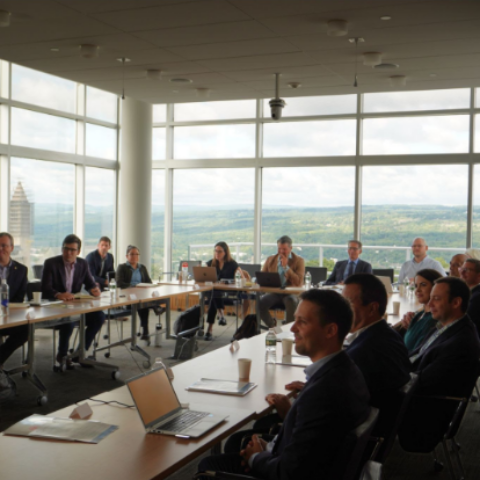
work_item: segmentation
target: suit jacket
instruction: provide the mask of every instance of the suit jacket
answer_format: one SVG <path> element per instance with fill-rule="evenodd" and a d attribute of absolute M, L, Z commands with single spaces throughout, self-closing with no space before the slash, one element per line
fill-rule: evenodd
<path fill-rule="evenodd" d="M 467 313 L 472 321 L 476 327 L 480 337 L 480 285 L 476 285 L 471 291 L 470 301 L 468 306 Z"/>
<path fill-rule="evenodd" d="M 400 335 L 389 326 L 384 319 L 365 330 L 344 350 L 359 368 L 364 377 L 371 396 L 371 404 L 380 410 L 378 419 L 374 429 L 375 435 L 384 437 L 390 433 L 399 410 L 401 399 L 397 391 L 410 380 L 410 371 L 411 367 L 407 349 Z"/>
<path fill-rule="evenodd" d="M 128 264 L 125 263 L 118 265 L 116 272 L 116 283 L 118 288 L 129 288 L 131 285 L 131 280 L 133 271 Z M 142 283 L 152 283 L 152 281 L 145 266 L 139 263 L 139 267 L 141 275 L 141 279 Z"/>
<path fill-rule="evenodd" d="M 291 286 L 298 287 L 304 285 L 305 269 L 304 259 L 291 251 L 291 258 L 288 259 L 288 263 L 289 269 L 285 274 L 287 286 Z M 268 257 L 263 266 L 261 271 L 268 272 L 278 272 L 278 254 Z"/>
<path fill-rule="evenodd" d="M 479 373 L 480 344 L 475 326 L 466 314 L 464 317 L 438 337 L 412 365 L 412 370 L 419 374 L 419 381 L 416 393 L 408 407 L 399 431 L 399 439 L 403 449 L 410 451 L 430 452 L 441 439 L 451 419 L 456 406 L 456 402 L 436 399 L 429 397 L 434 395 L 460 397 L 469 397 L 472 391 Z M 416 353 L 421 349 L 421 345 L 412 354 Z"/>
<path fill-rule="evenodd" d="M 252 475 L 263 479 L 276 480 L 327 478 L 338 450 L 347 433 L 364 421 L 370 411 L 368 389 L 359 370 L 344 352 L 340 352 L 316 372 L 308 382 L 287 414 L 272 452 L 261 452 L 254 458 Z"/>
<path fill-rule="evenodd" d="M 22 264 L 13 260 L 12 261 L 12 266 L 9 268 L 7 281 L 9 288 L 9 301 L 16 303 L 22 303 L 24 299 L 27 290 L 28 276 L 28 268 Z"/>
<path fill-rule="evenodd" d="M 65 268 L 62 255 L 47 259 L 44 263 L 44 267 L 41 281 L 42 287 L 42 297 L 48 299 L 54 299 L 56 294 L 67 292 Z M 87 290 L 97 287 L 95 281 L 90 273 L 86 260 L 77 257 L 76 261 L 72 285 L 72 293 L 77 293 L 81 291 L 83 284 Z"/>
<path fill-rule="evenodd" d="M 329 285 L 336 284 L 344 280 L 344 274 L 348 264 L 349 260 L 337 261 L 331 274 L 325 283 Z M 356 265 L 355 269 L 353 273 L 373 273 L 371 264 L 363 260 L 359 259 Z"/>
<path fill-rule="evenodd" d="M 91 275 L 93 276 L 95 280 L 102 288 L 105 287 L 105 282 L 107 277 L 107 273 L 110 272 L 115 271 L 114 263 L 114 259 L 113 254 L 107 253 L 105 260 L 103 271 L 101 276 L 99 275 L 100 273 L 102 263 L 102 259 L 97 249 L 87 255 L 85 260 L 87 261 Z"/>

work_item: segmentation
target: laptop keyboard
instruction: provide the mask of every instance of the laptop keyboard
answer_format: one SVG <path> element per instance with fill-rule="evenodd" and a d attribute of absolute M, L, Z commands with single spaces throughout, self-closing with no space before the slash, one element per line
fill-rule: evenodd
<path fill-rule="evenodd" d="M 156 431 L 164 430 L 163 431 L 179 432 L 190 426 L 209 414 L 210 413 L 204 412 L 188 411 L 178 416 L 172 420 L 164 424 L 159 428 L 156 429 Z"/>

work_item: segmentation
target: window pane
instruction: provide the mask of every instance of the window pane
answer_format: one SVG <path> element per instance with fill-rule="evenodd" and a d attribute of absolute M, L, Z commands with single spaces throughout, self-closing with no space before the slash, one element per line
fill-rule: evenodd
<path fill-rule="evenodd" d="M 276 240 L 283 235 L 289 235 L 293 241 L 295 253 L 301 255 L 309 266 L 326 266 L 331 272 L 336 259 L 344 259 L 346 255 L 346 247 L 348 240 L 352 238 L 354 226 L 354 199 L 355 169 L 351 167 L 303 167 L 301 168 L 264 168 L 262 176 L 263 191 L 262 220 L 262 262 L 270 255 L 276 252 Z"/>
<path fill-rule="evenodd" d="M 86 167 L 85 172 L 85 234 L 83 250 L 84 257 L 91 251 L 95 250 L 101 236 L 106 236 L 110 238 L 112 242 L 112 248 L 114 243 L 114 229 L 116 172 L 112 170 L 90 167 Z"/>
<path fill-rule="evenodd" d="M 356 120 L 336 120 L 331 121 L 293 122 L 269 123 L 264 125 L 264 157 L 322 156 L 332 156 L 355 155 L 355 141 L 356 137 L 355 130 Z"/>
<path fill-rule="evenodd" d="M 162 104 L 160 105 L 153 105 L 153 123 L 161 123 L 166 122 L 166 105 Z"/>
<path fill-rule="evenodd" d="M 174 115 L 175 121 L 214 120 L 235 119 L 254 118 L 256 114 L 256 100 L 241 100 L 239 101 L 200 102 L 194 103 L 175 104 Z"/>
<path fill-rule="evenodd" d="M 480 165 L 474 165 L 474 175 L 473 208 L 473 218 L 472 233 L 473 237 L 472 242 L 473 247 L 480 248 Z"/>
<path fill-rule="evenodd" d="M 228 158 L 241 158 L 254 157 L 255 153 L 255 125 L 214 125 L 210 126 L 182 127 L 174 127 L 174 159 L 205 159 Z"/>
<path fill-rule="evenodd" d="M 362 232 L 362 239 L 365 246 L 376 246 L 373 250 L 365 249 L 362 258 L 372 263 L 375 268 L 394 268 L 397 275 L 402 264 L 407 258 L 411 258 L 411 242 L 416 236 L 425 238 L 429 247 L 429 255 L 440 261 L 446 267 L 453 253 L 464 251 L 466 243 L 468 175 L 468 167 L 464 165 L 430 165 L 426 166 L 399 166 L 363 167 Z M 436 247 L 453 248 L 453 251 L 437 251 Z M 386 246 L 404 247 L 397 250 L 382 248 Z"/>
<path fill-rule="evenodd" d="M 11 138 L 12 144 L 16 145 L 68 153 L 75 153 L 75 138 L 76 133 L 75 128 L 76 125 L 74 120 L 64 118 L 12 107 L 11 110 L 12 124 L 12 134 Z"/>
<path fill-rule="evenodd" d="M 73 232 L 75 179 L 74 165 L 18 158 L 11 158 L 10 181 L 11 188 L 9 230 L 15 239 L 14 258 L 30 268 L 34 265 L 42 265 L 45 259 L 60 254 L 62 242 L 65 236 Z M 30 278 L 34 277 L 33 271 L 30 271 Z"/>
<path fill-rule="evenodd" d="M 87 86 L 86 93 L 87 97 L 86 102 L 87 116 L 93 118 L 110 122 L 117 123 L 117 110 L 118 98 L 116 95 L 91 87 Z"/>
<path fill-rule="evenodd" d="M 452 109 L 469 108 L 470 102 L 470 89 L 448 89 L 444 90 L 432 90 L 422 91 L 370 93 L 364 94 L 363 104 L 365 112 L 409 111 Z"/>
<path fill-rule="evenodd" d="M 104 158 L 114 160 L 117 158 L 117 130 L 114 129 L 86 123 L 86 155 L 88 156 Z"/>
<path fill-rule="evenodd" d="M 151 274 L 154 281 L 163 270 L 164 260 L 164 215 L 165 207 L 164 203 L 165 189 L 165 170 L 155 169 L 152 172 L 152 200 L 151 245 Z"/>
<path fill-rule="evenodd" d="M 207 261 L 212 258 L 214 244 L 219 241 L 225 241 L 230 246 L 234 260 L 243 263 L 253 263 L 254 191 L 254 169 L 215 169 L 196 169 L 174 170 L 173 237 L 173 269 L 177 271 L 179 262 L 186 259 Z"/>
<path fill-rule="evenodd" d="M 466 114 L 457 116 L 437 116 L 365 119 L 363 123 L 363 154 L 368 155 L 424 154 L 441 153 L 468 153 L 468 140 L 469 118 Z"/>
<path fill-rule="evenodd" d="M 480 115 L 475 115 L 474 120 L 475 131 L 474 134 L 474 152 L 479 154 L 480 150 Z"/>
<path fill-rule="evenodd" d="M 300 97 L 285 98 L 286 104 L 282 114 L 283 117 L 319 115 L 352 114 L 356 112 L 357 95 L 339 95 L 335 96 Z M 271 113 L 269 103 L 270 99 L 264 99 L 264 116 L 269 118 Z"/>
<path fill-rule="evenodd" d="M 154 128 L 152 136 L 152 156 L 153 160 L 164 160 L 166 157 L 166 128 Z"/>
<path fill-rule="evenodd" d="M 12 99 L 23 102 L 72 113 L 76 113 L 76 83 L 71 81 L 41 72 L 17 65 L 12 64 Z"/>

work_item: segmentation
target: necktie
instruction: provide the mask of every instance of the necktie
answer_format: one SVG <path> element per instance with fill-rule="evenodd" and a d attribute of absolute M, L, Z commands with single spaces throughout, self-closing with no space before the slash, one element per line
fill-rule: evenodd
<path fill-rule="evenodd" d="M 347 278 L 353 274 L 354 273 L 354 269 L 355 265 L 354 262 L 350 261 L 349 262 L 347 270 L 346 277 Z"/>

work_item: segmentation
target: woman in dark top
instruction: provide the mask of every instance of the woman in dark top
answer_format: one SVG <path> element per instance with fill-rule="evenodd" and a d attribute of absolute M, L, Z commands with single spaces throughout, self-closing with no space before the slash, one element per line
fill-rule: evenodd
<path fill-rule="evenodd" d="M 440 273 L 432 269 L 423 269 L 418 271 L 414 279 L 415 291 L 415 295 L 420 303 L 423 304 L 423 309 L 417 312 L 409 312 L 405 314 L 402 320 L 402 326 L 406 331 L 404 338 L 405 345 L 410 353 L 416 349 L 423 341 L 430 330 L 435 326 L 436 322 L 432 317 L 428 304 L 430 300 L 430 296 L 435 280 L 442 277 Z"/>
<path fill-rule="evenodd" d="M 218 280 L 227 279 L 234 279 L 236 271 L 240 270 L 237 263 L 231 256 L 229 246 L 224 242 L 218 242 L 214 248 L 214 258 L 207 262 L 207 266 L 212 266 L 216 268 Z M 215 292 L 209 306 L 207 320 L 209 326 L 204 338 L 206 340 L 212 340 L 212 331 L 217 311 L 221 312 L 219 319 L 219 325 L 226 326 L 226 321 L 223 314 L 224 303 L 223 298 L 224 294 L 221 292 Z"/>
<path fill-rule="evenodd" d="M 127 248 L 126 255 L 127 263 L 119 264 L 116 271 L 116 282 L 118 288 L 126 288 L 133 287 L 140 283 L 152 283 L 152 281 L 145 266 L 139 263 L 140 252 L 136 246 L 130 245 Z M 149 308 L 141 308 L 137 310 L 141 321 L 142 333 L 141 339 L 149 341 L 149 329 L 148 324 Z"/>

